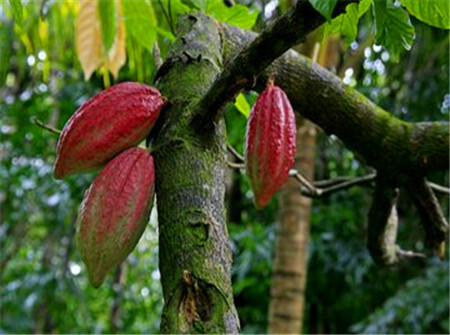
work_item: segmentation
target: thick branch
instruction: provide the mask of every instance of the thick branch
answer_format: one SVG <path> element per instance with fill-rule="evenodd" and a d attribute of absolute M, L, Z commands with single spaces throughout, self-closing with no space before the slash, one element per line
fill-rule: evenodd
<path fill-rule="evenodd" d="M 344 142 L 346 146 L 360 154 L 367 164 L 392 175 L 424 174 L 432 170 L 439 170 L 448 169 L 449 161 L 449 122 L 432 122 L 412 123 L 402 121 L 383 110 L 357 91 L 343 84 L 341 80 L 330 72 L 295 52 L 290 50 L 274 62 L 258 79 L 258 89 L 263 89 L 269 76 L 274 76 L 275 81 L 287 94 L 295 110 L 317 124 L 328 134 L 335 134 Z M 224 53 L 225 61 L 232 59 L 234 53 L 239 52 L 256 38 L 256 34 L 223 24 Z"/>
<path fill-rule="evenodd" d="M 251 44 L 234 57 L 225 67 L 223 71 L 200 102 L 198 109 L 199 113 L 194 119 L 193 123 L 196 128 L 200 129 L 211 124 L 216 121 L 224 104 L 230 100 L 245 87 L 252 86 L 256 77 L 270 65 L 273 61 L 279 57 L 290 48 L 303 41 L 307 34 L 311 32 L 325 22 L 324 17 L 312 7 L 308 1 L 298 1 L 296 6 L 290 9 L 287 13 L 276 20 L 265 29 L 261 33 Z M 335 17 L 344 12 L 346 5 L 352 2 L 357 2 L 360 0 L 345 0 L 337 3 L 332 16 Z"/>

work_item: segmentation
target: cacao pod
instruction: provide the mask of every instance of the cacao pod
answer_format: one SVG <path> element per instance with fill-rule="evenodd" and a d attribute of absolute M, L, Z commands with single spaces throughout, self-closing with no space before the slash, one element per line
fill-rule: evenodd
<path fill-rule="evenodd" d="M 143 140 L 148 134 L 155 123 L 165 102 L 160 93 L 157 89 L 142 84 L 131 82 L 125 82 L 113 86 L 97 94 L 75 112 L 63 129 L 58 142 L 57 155 L 54 172 L 55 178 L 63 178 L 74 173 L 83 172 L 99 168 L 116 155 L 126 149 L 134 146 Z"/>
<path fill-rule="evenodd" d="M 254 194 L 254 200 L 257 208 L 262 208 L 267 204 L 272 196 L 280 187 L 285 181 L 294 162 L 296 147 L 296 125 L 294 112 L 286 95 L 282 89 L 270 82 L 267 87 L 259 96 L 251 111 L 247 125 L 245 143 L 245 149 L 246 169 Z"/>
<path fill-rule="evenodd" d="M 100 287 L 108 271 L 121 263 L 135 247 L 146 227 L 153 202 L 155 174 L 153 158 L 149 152 L 143 149 L 136 147 L 127 150 L 118 155 L 105 166 L 86 192 L 78 214 L 77 223 L 77 240 L 82 259 L 86 266 L 89 279 L 93 286 Z"/>

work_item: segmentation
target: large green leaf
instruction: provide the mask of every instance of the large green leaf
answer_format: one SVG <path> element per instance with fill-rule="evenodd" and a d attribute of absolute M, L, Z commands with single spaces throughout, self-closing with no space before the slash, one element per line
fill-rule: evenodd
<path fill-rule="evenodd" d="M 101 31 L 103 48 L 107 54 L 112 46 L 114 42 L 117 31 L 117 9 L 115 1 L 107 0 L 99 0 L 98 5 L 98 10 L 99 14 Z"/>
<path fill-rule="evenodd" d="M 156 17 L 152 5 L 150 1 L 122 1 L 124 19 L 127 30 L 127 32 L 131 35 L 143 46 L 151 52 L 156 39 L 157 35 L 156 25 L 157 27 Z"/>
<path fill-rule="evenodd" d="M 181 2 L 191 8 L 191 9 L 205 11 L 206 6 L 207 4 L 207 0 L 181 0 Z"/>
<path fill-rule="evenodd" d="M 401 4 L 413 15 L 420 20 L 428 24 L 439 28 L 450 29 L 450 4 L 449 0 L 400 0 Z"/>
<path fill-rule="evenodd" d="M 358 4 L 353 3 L 349 4 L 346 8 L 346 13 L 342 14 L 335 18 L 329 23 L 326 23 L 325 28 L 325 35 L 338 33 L 342 35 L 345 39 L 346 43 L 349 44 L 355 40 L 357 36 L 358 26 L 359 20 L 368 10 L 373 1 L 374 0 L 363 0 Z"/>
<path fill-rule="evenodd" d="M 337 2 L 337 0 L 309 0 L 309 1 L 314 8 L 321 13 L 321 15 L 325 17 L 327 21 L 331 21 L 331 16 L 334 8 Z"/>
<path fill-rule="evenodd" d="M 19 26 L 22 26 L 23 22 L 23 8 L 21 0 L 9 0 L 12 11 L 13 16 L 16 22 Z"/>
<path fill-rule="evenodd" d="M 225 22 L 243 29 L 251 29 L 255 23 L 258 16 L 258 12 L 256 11 L 250 12 L 247 6 L 238 4 L 228 7 L 221 1 L 206 1 L 205 13 L 213 16 L 219 20 Z"/>
<path fill-rule="evenodd" d="M 415 35 L 415 31 L 410 21 L 409 14 L 403 8 L 396 6 L 390 1 L 374 1 L 374 13 L 376 25 L 376 43 L 384 46 L 389 52 L 393 61 L 398 61 L 400 53 L 405 49 L 408 50 L 411 48 Z"/>

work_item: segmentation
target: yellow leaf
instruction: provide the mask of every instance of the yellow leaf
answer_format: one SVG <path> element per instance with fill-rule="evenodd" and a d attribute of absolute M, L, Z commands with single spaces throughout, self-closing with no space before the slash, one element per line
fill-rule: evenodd
<path fill-rule="evenodd" d="M 121 3 L 117 0 L 115 0 L 117 8 L 118 13 L 117 18 L 117 27 L 118 27 L 113 46 L 111 48 L 107 56 L 106 66 L 116 79 L 121 67 L 125 64 L 126 60 L 125 39 L 125 28 L 122 15 Z"/>
<path fill-rule="evenodd" d="M 97 67 L 101 65 L 103 59 L 101 47 L 101 39 L 100 24 L 97 12 L 97 0 L 91 0 L 89 1 L 80 1 L 80 7 L 76 25 L 76 45 L 78 57 L 84 72 L 85 80 L 88 80 Z"/>

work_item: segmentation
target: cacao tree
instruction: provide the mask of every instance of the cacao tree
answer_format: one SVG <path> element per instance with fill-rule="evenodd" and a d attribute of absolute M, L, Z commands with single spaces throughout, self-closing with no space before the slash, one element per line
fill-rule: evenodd
<path fill-rule="evenodd" d="M 86 194 L 79 216 L 79 231 L 81 251 L 90 273 L 94 272 L 104 254 L 117 252 L 115 259 L 105 265 L 108 269 L 120 263 L 140 239 L 133 232 L 124 251 L 110 247 L 118 240 L 106 241 L 106 247 L 95 239 L 93 252 L 90 237 L 104 233 L 108 219 L 122 221 L 121 229 L 131 229 L 126 222 L 135 223 L 133 209 L 138 208 L 137 235 L 142 233 L 152 200 L 154 168 L 159 230 L 159 262 L 164 299 L 161 323 L 161 333 L 238 333 L 240 328 L 231 287 L 231 253 L 226 223 L 225 194 L 225 175 L 227 167 L 227 152 L 224 109 L 241 91 L 272 89 L 271 80 L 283 91 L 282 106 L 289 100 L 296 113 L 311 120 L 329 135 L 335 135 L 365 163 L 377 172 L 357 180 L 331 181 L 315 185 L 292 167 L 294 151 L 292 145 L 272 150 L 254 150 L 248 145 L 245 160 L 257 202 L 261 207 L 268 199 L 258 203 L 258 195 L 270 197 L 277 190 L 288 174 L 299 181 L 299 192 L 311 197 L 365 183 L 375 184 L 373 204 L 368 212 L 368 248 L 377 263 L 390 266 L 405 262 L 421 261 L 428 255 L 443 254 L 449 227 L 433 192 L 443 189 L 427 181 L 427 173 L 448 169 L 449 153 L 448 122 L 407 122 L 396 118 L 344 83 L 334 74 L 307 58 L 290 49 L 303 41 L 308 34 L 323 24 L 332 32 L 339 31 L 351 40 L 355 38 L 358 19 L 372 7 L 377 28 L 376 40 L 389 48 L 393 57 L 398 57 L 402 50 L 391 40 L 397 36 L 408 48 L 413 38 L 408 12 L 424 21 L 448 29 L 448 22 L 438 9 L 425 15 L 416 1 L 401 1 L 402 7 L 392 1 L 350 1 L 300 1 L 258 34 L 237 27 L 211 15 L 211 6 L 201 1 L 172 2 L 189 13 L 180 16 L 177 25 L 169 9 L 168 21 L 176 37 L 169 44 L 169 51 L 154 76 L 154 85 L 159 91 L 149 88 L 150 95 L 140 91 L 109 99 L 98 106 L 108 120 L 95 116 L 91 122 L 81 114 L 101 98 L 95 97 L 80 109 L 61 136 L 55 173 L 57 177 L 103 165 L 109 161 Z M 77 41 L 80 60 L 87 79 L 100 65 L 106 87 L 110 84 L 108 70 L 115 76 L 124 62 L 124 25 L 120 20 L 108 30 L 109 11 L 132 20 L 134 2 L 98 2 L 82 3 L 79 13 L 88 16 L 100 15 L 100 26 L 92 30 L 92 39 L 102 41 L 96 49 L 83 48 L 84 40 Z M 396 243 L 397 222 L 395 212 L 398 188 L 408 192 L 419 212 L 430 248 L 427 255 L 401 249 Z M 289 108 L 268 108 L 267 125 L 255 133 L 255 144 L 269 146 L 279 142 L 278 134 L 291 145 L 296 124 Z M 128 150 L 146 137 L 154 159 L 145 152 L 137 158 Z M 143 32 L 130 25 L 127 30 L 130 35 L 148 34 L 146 43 L 154 44 L 153 32 Z M 271 121 L 289 109 L 286 123 L 276 121 L 277 129 L 273 132 Z M 110 194 L 109 178 L 122 183 L 120 190 Z M 113 114 L 116 108 L 127 113 L 137 113 L 129 124 L 126 116 Z M 83 234 L 83 223 L 99 222 L 93 231 Z M 16 20 L 20 20 L 20 1 L 11 1 Z M 101 132 L 112 128 L 124 130 L 105 137 L 104 145 Z M 101 268 L 100 274 L 92 280 L 95 285 L 100 285 L 106 270 Z M 262 164 L 262 175 L 253 167 L 262 161 L 270 163 L 282 159 L 278 164 Z M 108 216 L 116 204 L 120 209 L 117 218 Z M 76 121 L 85 122 L 77 136 L 74 130 Z M 86 164 L 76 152 L 92 155 Z M 395 31 L 388 27 L 390 21 L 401 21 Z M 272 182 L 276 185 L 272 189 L 258 188 L 260 182 L 264 188 Z M 144 2 L 148 17 L 152 13 L 148 2 Z M 157 115 L 145 116 L 149 106 Z M 122 168 L 132 172 L 114 176 Z M 125 190 L 131 183 L 130 200 Z M 155 64 L 159 56 L 155 46 Z M 94 130 L 100 124 L 100 135 Z M 265 99 L 261 105 L 271 105 Z M 116 90 L 121 84 L 108 89 Z M 127 159 L 119 164 L 115 160 Z M 260 98 L 267 99 L 263 92 Z"/>

